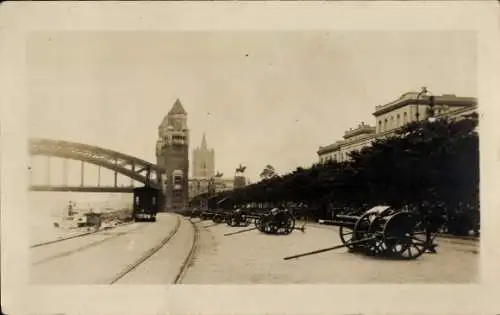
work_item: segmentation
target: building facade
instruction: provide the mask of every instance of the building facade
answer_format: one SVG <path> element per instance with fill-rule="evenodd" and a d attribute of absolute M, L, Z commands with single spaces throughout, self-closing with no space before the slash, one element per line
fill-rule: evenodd
<path fill-rule="evenodd" d="M 212 178 L 215 174 L 215 154 L 213 149 L 208 148 L 205 134 L 204 132 L 202 139 L 201 146 L 194 149 L 192 157 L 192 173 L 193 178 Z"/>
<path fill-rule="evenodd" d="M 193 177 L 189 179 L 189 197 L 190 199 L 196 196 L 201 194 L 210 192 L 212 189 L 212 192 L 219 192 L 228 190 L 232 190 L 234 187 L 234 179 L 228 178 L 223 178 L 213 177 L 209 178 L 205 177 Z"/>
<path fill-rule="evenodd" d="M 428 111 L 430 102 L 430 98 L 426 95 L 419 97 L 419 93 L 415 92 L 409 92 L 402 95 L 394 101 L 384 105 L 376 106 L 373 115 L 375 118 L 375 127 L 362 123 L 352 130 L 352 128 L 345 132 L 343 139 L 329 145 L 320 147 L 317 152 L 320 164 L 331 160 L 339 162 L 348 161 L 350 152 L 358 151 L 367 146 L 370 146 L 374 140 L 388 137 L 394 134 L 396 130 L 412 122 L 425 120 L 430 116 Z M 477 111 L 477 102 L 476 98 L 468 97 L 460 97 L 450 94 L 445 94 L 438 96 L 434 96 L 434 115 L 436 118 L 445 117 L 456 119 Z"/>
<path fill-rule="evenodd" d="M 189 130 L 187 124 L 187 113 L 184 109 L 179 99 L 177 99 L 168 113 L 164 118 L 158 129 L 158 138 L 156 148 L 157 165 L 165 170 L 165 191 L 166 203 L 165 201 L 166 210 L 180 210 L 186 208 L 188 201 L 189 187 L 188 183 L 189 165 Z"/>

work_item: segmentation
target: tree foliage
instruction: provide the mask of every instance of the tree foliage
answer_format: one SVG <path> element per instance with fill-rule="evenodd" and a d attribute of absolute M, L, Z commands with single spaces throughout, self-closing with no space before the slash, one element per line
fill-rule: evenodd
<path fill-rule="evenodd" d="M 442 119 L 432 123 L 428 122 L 411 123 L 398 130 L 391 138 L 375 140 L 371 145 L 351 154 L 349 162 L 340 163 L 332 161 L 325 164 L 316 164 L 308 168 L 298 168 L 292 172 L 281 176 L 277 176 L 269 164 L 261 173 L 262 181 L 221 194 L 239 203 L 252 202 L 304 202 L 310 204 L 330 204 L 336 207 L 363 207 L 382 204 L 417 207 L 445 215 L 449 221 L 472 222 L 477 215 L 479 207 L 479 143 L 476 128 L 478 124 L 478 115 L 473 115 L 461 120 L 453 121 Z"/>
<path fill-rule="evenodd" d="M 269 165 L 266 165 L 260 174 L 260 178 L 263 180 L 271 179 L 272 178 L 277 177 L 277 175 L 274 167 L 273 166 L 268 164 Z"/>

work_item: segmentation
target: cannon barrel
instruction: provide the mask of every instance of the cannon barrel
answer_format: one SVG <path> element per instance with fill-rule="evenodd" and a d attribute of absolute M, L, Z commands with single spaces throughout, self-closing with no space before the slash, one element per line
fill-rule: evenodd
<path fill-rule="evenodd" d="M 388 206 L 378 206 L 370 209 L 358 216 L 350 215 L 337 215 L 334 220 L 328 220 L 327 223 L 339 226 L 339 232 L 342 245 L 288 257 L 285 260 L 319 253 L 344 247 L 346 247 L 352 252 L 356 252 L 371 256 L 383 256 L 400 259 L 408 260 L 415 259 L 419 257 L 428 250 L 437 246 L 432 243 L 433 237 L 422 219 L 418 214 L 406 211 L 397 210 Z"/>
<path fill-rule="evenodd" d="M 327 248 L 313 251 L 295 255 L 286 257 L 282 259 L 285 260 L 296 259 L 302 257 L 321 253 L 337 249 L 343 248 L 348 246 L 348 244 L 340 244 L 342 245 L 338 245 L 331 247 Z M 354 241 L 349 245 L 361 244 L 365 242 L 369 241 L 373 239 L 373 237 L 369 237 L 371 238 L 368 238 L 356 241 Z"/>
<path fill-rule="evenodd" d="M 223 234 L 225 235 L 223 236 L 228 236 L 242 233 L 252 231 L 258 229 L 255 227 L 253 228 L 247 229 L 234 232 L 230 233 Z"/>

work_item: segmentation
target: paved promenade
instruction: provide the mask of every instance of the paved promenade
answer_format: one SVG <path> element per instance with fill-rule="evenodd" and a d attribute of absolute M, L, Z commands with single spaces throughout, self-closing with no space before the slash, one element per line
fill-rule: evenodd
<path fill-rule="evenodd" d="M 31 284 L 154 284 L 161 285 L 177 283 L 190 284 L 334 284 L 469 283 L 478 281 L 479 257 L 479 243 L 474 241 L 451 239 L 439 239 L 438 254 L 427 254 L 414 261 L 393 261 L 348 253 L 345 248 L 284 262 L 284 257 L 341 244 L 337 227 L 311 224 L 306 227 L 305 233 L 295 230 L 292 234 L 280 236 L 263 234 L 255 230 L 226 237 L 225 233 L 248 229 L 244 227 L 238 228 L 197 219 L 190 219 L 175 214 L 161 213 L 155 223 L 134 223 L 81 237 L 31 248 Z"/>
<path fill-rule="evenodd" d="M 193 219 L 199 228 L 200 240 L 196 256 L 182 283 L 193 284 L 358 284 L 369 283 L 376 284 L 391 283 L 395 284 L 410 283 L 469 283 L 479 281 L 479 242 L 444 239 L 439 240 L 438 254 L 423 255 L 416 261 L 391 261 L 347 253 L 346 249 L 341 249 L 285 262 L 282 257 L 341 244 L 337 227 L 312 225 L 308 226 L 305 233 L 296 230 L 289 236 L 271 236 L 255 231 L 229 236 L 222 236 L 226 233 L 246 228 L 234 228 L 224 224 L 216 225 L 210 221 L 201 222 L 197 219 Z"/>

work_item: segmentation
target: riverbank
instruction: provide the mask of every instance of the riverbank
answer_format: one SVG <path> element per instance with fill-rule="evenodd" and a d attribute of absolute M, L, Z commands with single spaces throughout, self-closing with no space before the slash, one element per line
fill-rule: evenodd
<path fill-rule="evenodd" d="M 37 217 L 30 228 L 30 244 L 34 245 L 41 243 L 50 242 L 59 239 L 66 238 L 90 232 L 94 232 L 98 229 L 103 229 L 112 228 L 132 220 L 132 209 L 113 209 L 111 210 L 97 214 L 101 217 L 101 222 L 100 226 L 90 225 L 92 226 L 78 227 L 75 218 L 68 220 L 64 220 L 60 218 L 52 216 L 42 217 Z"/>

